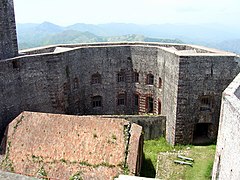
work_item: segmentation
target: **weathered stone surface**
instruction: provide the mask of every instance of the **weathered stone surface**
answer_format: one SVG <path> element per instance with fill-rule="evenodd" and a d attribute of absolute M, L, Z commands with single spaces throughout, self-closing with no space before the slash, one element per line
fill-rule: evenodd
<path fill-rule="evenodd" d="M 239 66 L 240 62 L 239 58 L 234 54 L 212 49 L 190 45 L 147 43 L 104 43 L 73 45 L 64 45 L 50 46 L 23 51 L 20 57 L 7 60 L 3 60 L 17 55 L 17 49 L 16 30 L 14 16 L 13 0 L 3 0 L 0 4 L 0 38 L 0 60 L 0 86 L 0 136 L 3 136 L 4 129 L 10 121 L 16 117 L 19 113 L 25 110 L 56 113 L 79 114 L 137 114 L 152 113 L 166 115 L 166 138 L 172 144 L 181 143 L 185 144 L 192 143 L 196 135 L 204 127 L 207 135 L 211 139 L 216 139 L 220 109 L 221 93 L 237 74 L 240 70 Z M 101 107 L 93 107 L 93 97 L 101 97 Z M 204 96 L 208 98 L 210 112 L 206 111 L 202 105 Z M 101 77 L 100 83 L 93 84 L 91 76 L 98 73 Z M 119 71 L 124 74 L 124 82 L 118 82 Z M 124 104 L 119 106 L 118 98 L 121 94 Z M 151 85 L 147 84 L 149 74 L 153 77 Z M 134 76 L 138 72 L 138 83 Z M 136 106 L 136 95 L 139 97 Z"/>
<path fill-rule="evenodd" d="M 30 177 L 17 174 L 7 172 L 1 171 L 0 172 L 0 179 L 3 180 L 39 180 L 38 178 Z"/>
<path fill-rule="evenodd" d="M 0 60 L 11 58 L 17 55 L 18 53 L 17 39 L 16 32 L 15 18 L 14 13 L 14 9 L 13 0 L 1 0 L 0 7 Z"/>
<path fill-rule="evenodd" d="M 16 172 L 29 175 L 35 176 L 42 167 L 46 172 L 47 176 L 51 178 L 66 179 L 79 172 L 84 179 L 111 179 L 115 176 L 124 172 L 124 167 L 129 169 L 129 174 L 138 174 L 140 169 L 143 140 L 141 134 L 142 129 L 139 125 L 131 124 L 127 121 L 122 119 L 116 119 L 87 116 L 75 116 L 54 114 L 27 112 L 22 112 L 9 126 L 7 139 L 6 158 L 3 167 L 12 169 Z M 128 125 L 130 129 L 127 129 Z"/>
<path fill-rule="evenodd" d="M 153 98 L 152 107 L 153 114 L 160 114 L 166 117 L 166 138 L 171 144 L 182 143 L 192 143 L 194 136 L 194 132 L 198 123 L 209 123 L 208 130 L 208 136 L 212 139 L 216 138 L 220 107 L 221 93 L 240 70 L 238 64 L 239 58 L 234 54 L 198 47 L 187 45 L 144 43 L 104 43 L 102 44 L 66 45 L 58 45 L 21 52 L 27 54 L 21 56 L 0 62 L 0 82 L 3 86 L 0 86 L 0 114 L 1 132 L 3 132 L 3 128 L 22 111 L 26 110 L 43 112 L 75 114 L 147 114 L 149 105 L 147 101 L 148 97 Z M 201 100 L 201 96 L 211 96 L 212 100 L 212 113 L 200 112 Z M 101 83 L 93 84 L 91 80 L 92 75 L 97 73 L 101 75 Z M 93 107 L 93 98 L 97 96 L 101 97 L 101 107 Z M 146 78 L 149 73 L 154 75 L 153 85 L 146 84 Z M 118 82 L 117 78 L 118 72 L 124 72 L 125 76 L 125 82 Z M 124 94 L 124 105 L 118 105 L 118 94 Z M 139 72 L 139 82 L 133 82 L 134 72 Z M 58 47 L 67 49 L 58 53 L 53 51 Z M 139 95 L 138 106 L 135 105 L 135 94 Z M 195 49 L 195 53 L 182 51 L 185 49 Z M 159 85 L 159 78 L 161 78 L 161 88 Z"/>
<path fill-rule="evenodd" d="M 130 137 L 129 142 L 127 156 L 127 164 L 129 168 L 130 174 L 140 175 L 141 167 L 143 152 L 143 139 L 141 135 L 142 133 L 142 129 L 138 127 L 140 126 L 138 125 L 133 123 L 132 125 L 131 123 L 131 128 L 129 134 L 130 132 L 131 139 Z"/>
<path fill-rule="evenodd" d="M 160 137 L 165 137 L 166 133 L 166 116 L 154 115 L 155 116 L 141 115 L 102 115 L 102 117 L 118 118 L 125 119 L 133 123 L 135 123 L 143 127 L 144 140 L 151 140 L 156 139 Z"/>
<path fill-rule="evenodd" d="M 180 77 L 178 83 L 183 87 L 178 89 L 178 98 L 187 98 L 183 101 L 180 99 L 177 104 L 176 125 L 176 142 L 180 142 L 186 144 L 193 141 L 194 135 L 194 130 L 196 130 L 198 124 L 204 124 L 208 123 L 207 136 L 211 139 L 216 139 L 217 135 L 218 125 L 220 113 L 221 99 L 221 95 L 223 91 L 239 72 L 239 66 L 238 64 L 239 58 L 232 56 L 228 55 L 224 56 L 215 55 L 209 56 L 199 54 L 198 56 L 190 56 L 187 58 L 181 58 L 181 62 L 189 62 L 185 64 L 180 63 L 179 70 L 180 73 L 184 73 L 184 76 Z M 211 100 L 210 111 L 201 110 L 201 97 L 209 97 L 209 102 Z"/>
<path fill-rule="evenodd" d="M 217 146 L 212 176 L 212 179 L 217 179 L 222 180 L 227 179 L 231 180 L 240 179 L 240 173 L 239 169 L 240 165 L 239 157 L 240 153 L 240 140 L 239 142 L 240 134 L 240 96 L 238 92 L 240 85 L 240 73 L 223 93 L 221 109 L 221 113 L 219 127 L 218 137 L 217 142 Z"/>

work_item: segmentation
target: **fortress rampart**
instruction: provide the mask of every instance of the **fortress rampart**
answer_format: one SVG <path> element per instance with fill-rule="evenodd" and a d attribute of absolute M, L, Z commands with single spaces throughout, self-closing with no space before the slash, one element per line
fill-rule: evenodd
<path fill-rule="evenodd" d="M 201 128 L 212 139 L 216 139 L 221 97 L 221 93 L 233 79 L 239 71 L 238 58 L 235 54 L 214 50 L 197 46 L 170 44 L 144 43 L 99 43 L 97 44 L 69 45 L 59 45 L 40 48 L 20 52 L 20 56 L 0 61 L 0 84 L 1 82 L 0 93 L 1 130 L 22 111 L 35 111 L 55 113 L 74 114 L 158 114 L 166 116 L 166 139 L 173 144 L 180 143 L 192 143 L 195 135 Z"/>
<path fill-rule="evenodd" d="M 57 45 L 31 49 L 18 52 L 13 0 L 1 0 L 0 5 L 0 128 L 0 139 L 2 139 L 5 130 L 9 123 L 13 120 L 23 111 L 30 111 L 78 115 L 97 115 L 108 116 L 114 119 L 119 118 L 119 122 L 125 119 L 141 124 L 146 133 L 145 137 L 150 139 L 166 133 L 166 140 L 172 144 L 187 144 L 196 142 L 203 137 L 211 141 L 216 139 L 218 131 L 217 149 L 213 171 L 213 179 L 240 179 L 239 168 L 239 129 L 240 109 L 239 104 L 240 90 L 239 86 L 240 76 L 240 57 L 236 54 L 198 46 L 183 44 L 169 44 L 136 42 L 81 44 Z M 136 156 L 138 164 L 135 170 L 139 173 L 141 156 Z M 46 130 L 39 127 L 35 128 L 28 128 L 35 134 L 35 130 Z M 61 125 L 65 134 L 64 123 L 67 127 L 71 123 L 65 122 Z M 142 149 L 132 151 L 135 157 Z M 30 120 L 29 126 L 40 122 Z M 75 119 L 81 118 L 85 121 L 84 117 L 71 116 Z M 22 132 L 18 133 L 26 136 L 24 127 Z M 11 156 L 19 156 L 19 153 L 12 153 Z M 51 125 L 45 129 L 56 129 Z M 141 128 L 136 132 L 141 136 Z M 43 120 L 37 114 L 36 119 Z M 104 127 L 108 129 L 109 122 Z M 14 152 L 19 148 L 13 148 Z M 47 143 L 43 142 L 44 148 Z M 47 124 L 52 122 L 46 120 Z M 13 126 L 12 131 L 17 127 Z M 32 142 L 27 140 L 27 144 Z M 0 145 L 4 145 L 4 140 Z M 130 144 L 137 141 L 133 140 Z"/>

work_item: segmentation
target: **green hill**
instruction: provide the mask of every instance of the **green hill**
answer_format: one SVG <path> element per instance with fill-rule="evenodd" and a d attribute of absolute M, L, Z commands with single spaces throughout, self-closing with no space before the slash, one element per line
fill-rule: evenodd
<path fill-rule="evenodd" d="M 108 42 L 131 41 L 155 42 L 176 43 L 184 43 L 180 40 L 174 39 L 164 39 L 147 37 L 143 35 L 133 34 L 113 36 L 100 36 L 95 34 L 88 31 L 83 32 L 76 29 L 76 25 L 71 28 L 71 26 L 66 28 L 47 22 L 40 24 L 24 24 L 18 25 L 17 29 L 18 37 L 19 49 L 24 49 L 42 46 L 58 44 L 68 44 L 85 43 L 104 42 Z M 94 27 L 91 28 L 94 29 Z"/>

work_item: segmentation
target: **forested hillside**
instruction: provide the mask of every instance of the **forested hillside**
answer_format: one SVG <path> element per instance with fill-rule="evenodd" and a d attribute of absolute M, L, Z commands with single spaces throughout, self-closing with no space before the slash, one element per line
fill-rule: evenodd
<path fill-rule="evenodd" d="M 156 25 L 143 25 L 131 24 L 117 23 L 101 24 L 97 25 L 80 23 L 65 27 L 56 25 L 49 22 L 45 22 L 41 24 L 17 24 L 17 28 L 19 48 L 23 49 L 54 44 L 88 43 L 99 42 L 107 42 L 130 41 L 160 42 L 167 43 L 185 43 L 202 45 L 233 52 L 240 54 L 240 30 L 232 29 L 218 25 L 211 24 L 199 25 L 170 24 Z"/>

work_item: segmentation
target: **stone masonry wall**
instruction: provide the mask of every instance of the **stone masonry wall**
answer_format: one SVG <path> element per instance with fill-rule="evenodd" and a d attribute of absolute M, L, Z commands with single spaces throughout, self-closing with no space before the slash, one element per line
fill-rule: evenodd
<path fill-rule="evenodd" d="M 223 93 L 222 100 L 221 113 L 220 117 L 219 128 L 215 158 L 213 170 L 213 174 L 212 179 L 215 180 L 217 179 L 222 180 L 227 179 L 231 180 L 240 179 L 240 173 L 239 169 L 240 165 L 239 157 L 240 151 L 239 146 L 240 148 L 240 140 L 239 142 L 240 134 L 240 92 L 239 94 L 240 86 L 240 73 Z"/>
<path fill-rule="evenodd" d="M 139 110 L 141 113 L 145 113 L 146 96 L 150 95 L 155 99 L 160 96 L 160 91 L 157 85 L 158 70 L 151 67 L 157 67 L 156 60 L 158 52 L 154 49 L 141 47 L 140 51 L 141 55 L 134 54 L 133 58 L 129 47 L 124 46 L 122 47 L 108 47 L 86 48 L 60 53 L 36 55 L 30 55 L 14 58 L 10 60 L 1 61 L 0 71 L 1 77 L 0 76 L 1 91 L 0 95 L 1 99 L 0 105 L 1 119 L 1 128 L 5 127 L 11 120 L 24 110 L 35 111 L 58 113 L 77 114 L 134 114 L 136 110 L 134 106 L 133 98 L 135 93 L 139 93 L 140 97 Z M 102 107 L 92 108 L 92 96 L 102 96 Z M 148 72 L 152 72 L 156 78 L 154 84 L 146 87 L 145 79 Z M 117 95 L 120 93 L 125 93 L 126 97 L 124 106 L 117 106 Z M 101 84 L 91 84 L 91 76 L 95 73 L 101 74 Z M 125 82 L 117 82 L 117 73 L 121 71 L 125 72 Z M 139 83 L 132 82 L 132 75 L 135 70 L 139 73 Z M 156 100 L 154 103 L 154 113 L 158 113 L 158 104 Z M 147 60 L 155 64 L 144 64 Z M 134 68 L 132 60 L 135 64 Z"/>
<path fill-rule="evenodd" d="M 3 128 L 21 112 L 24 110 L 26 110 L 57 113 L 66 113 L 66 109 L 68 108 L 67 99 L 66 93 L 63 86 L 67 78 L 66 67 L 64 59 L 64 54 L 55 54 L 57 55 L 33 56 L 28 56 L 19 58 L 15 58 L 8 61 L 1 61 L 0 70 L 0 85 L 0 96 L 1 100 L 0 105 L 0 111 L 1 133 L 4 132 Z"/>
<path fill-rule="evenodd" d="M 0 60 L 8 58 L 11 58 L 17 55 L 18 53 L 17 39 L 16 32 L 15 18 L 14 13 L 14 9 L 13 0 L 1 0 L 0 7 Z"/>
<path fill-rule="evenodd" d="M 88 114 L 123 114 L 146 113 L 146 97 L 151 96 L 156 100 L 160 93 L 157 83 L 158 71 L 156 64 L 157 56 L 157 50 L 153 48 L 143 47 L 137 47 L 121 46 L 119 47 L 107 47 L 85 48 L 81 50 L 80 58 L 77 59 L 81 61 L 80 62 L 72 61 L 73 65 L 71 70 L 71 74 L 78 74 L 77 64 L 81 63 L 82 73 L 80 77 L 80 83 L 83 97 L 82 97 L 84 104 L 82 104 L 83 110 L 79 113 Z M 102 108 L 92 108 L 92 101 L 91 97 L 102 96 Z M 101 74 L 101 83 L 95 84 L 91 84 L 91 75 L 95 74 L 96 73 Z M 155 77 L 154 81 L 154 85 L 146 85 L 146 78 L 148 73 L 152 73 Z M 117 98 L 118 94 L 125 94 L 125 105 L 117 105 Z M 122 82 L 117 82 L 117 76 L 119 72 L 124 73 L 126 79 Z M 134 104 L 134 95 L 139 94 L 139 106 L 137 110 Z M 133 72 L 139 72 L 139 82 L 133 82 Z M 154 113 L 158 113 L 157 108 L 157 100 L 154 103 Z"/>
<path fill-rule="evenodd" d="M 103 44 L 79 46 L 75 45 L 70 46 L 66 45 L 67 48 L 73 48 L 60 53 L 54 52 L 53 47 L 48 47 L 46 51 L 42 50 L 43 54 L 30 54 L 21 56 L 6 60 L 0 61 L 0 115 L 0 132 L 4 133 L 3 128 L 23 110 L 57 113 L 75 114 L 148 114 L 148 108 L 152 105 L 152 110 L 149 114 L 160 114 L 166 117 L 166 138 L 171 144 L 182 143 L 191 143 L 193 138 L 193 133 L 195 124 L 203 119 L 199 111 L 199 96 L 211 94 L 214 98 L 214 103 L 213 124 L 210 128 L 209 135 L 216 138 L 218 112 L 220 107 L 220 96 L 221 92 L 239 71 L 234 55 L 229 55 L 223 54 L 218 56 L 213 53 L 196 55 L 180 56 L 178 52 L 186 49 L 187 45 L 153 44 L 123 44 L 122 43 L 107 46 Z M 91 82 L 94 74 L 100 75 L 100 82 L 96 83 Z M 101 98 L 100 106 L 94 106 L 93 101 L 95 97 Z M 123 81 L 118 82 L 118 73 L 124 74 Z M 154 76 L 152 84 L 148 84 L 148 75 Z M 118 96 L 122 96 L 123 104 L 119 104 Z M 135 73 L 138 73 L 138 82 L 135 82 Z"/>
<path fill-rule="evenodd" d="M 144 140 L 151 140 L 159 138 L 166 135 L 166 117 L 164 116 L 156 116 L 138 115 L 119 115 L 121 116 L 115 115 L 110 115 L 106 116 L 104 115 L 101 117 L 105 117 L 116 118 L 125 119 L 133 123 L 135 123 L 141 126 L 142 126 L 144 135 Z"/>
<path fill-rule="evenodd" d="M 162 110 L 162 115 L 166 116 L 166 138 L 169 143 L 174 144 L 175 144 L 176 119 L 177 103 L 178 82 L 179 70 L 179 59 L 177 55 L 166 51 L 161 49 L 159 49 L 158 58 L 158 64 L 160 76 L 162 77 L 162 94 L 161 102 Z"/>
<path fill-rule="evenodd" d="M 176 142 L 185 144 L 193 141 L 194 131 L 195 127 L 197 123 L 209 123 L 208 132 L 208 137 L 211 139 L 216 139 L 217 135 L 219 118 L 220 113 L 221 99 L 221 95 L 223 91 L 234 78 L 240 70 L 238 63 L 239 59 L 234 56 L 216 56 L 212 57 L 198 56 L 190 56 L 188 57 L 180 57 L 180 69 L 178 89 L 177 110 L 176 135 Z M 201 111 L 201 97 L 209 95 L 212 99 L 211 112 L 207 111 Z"/>

